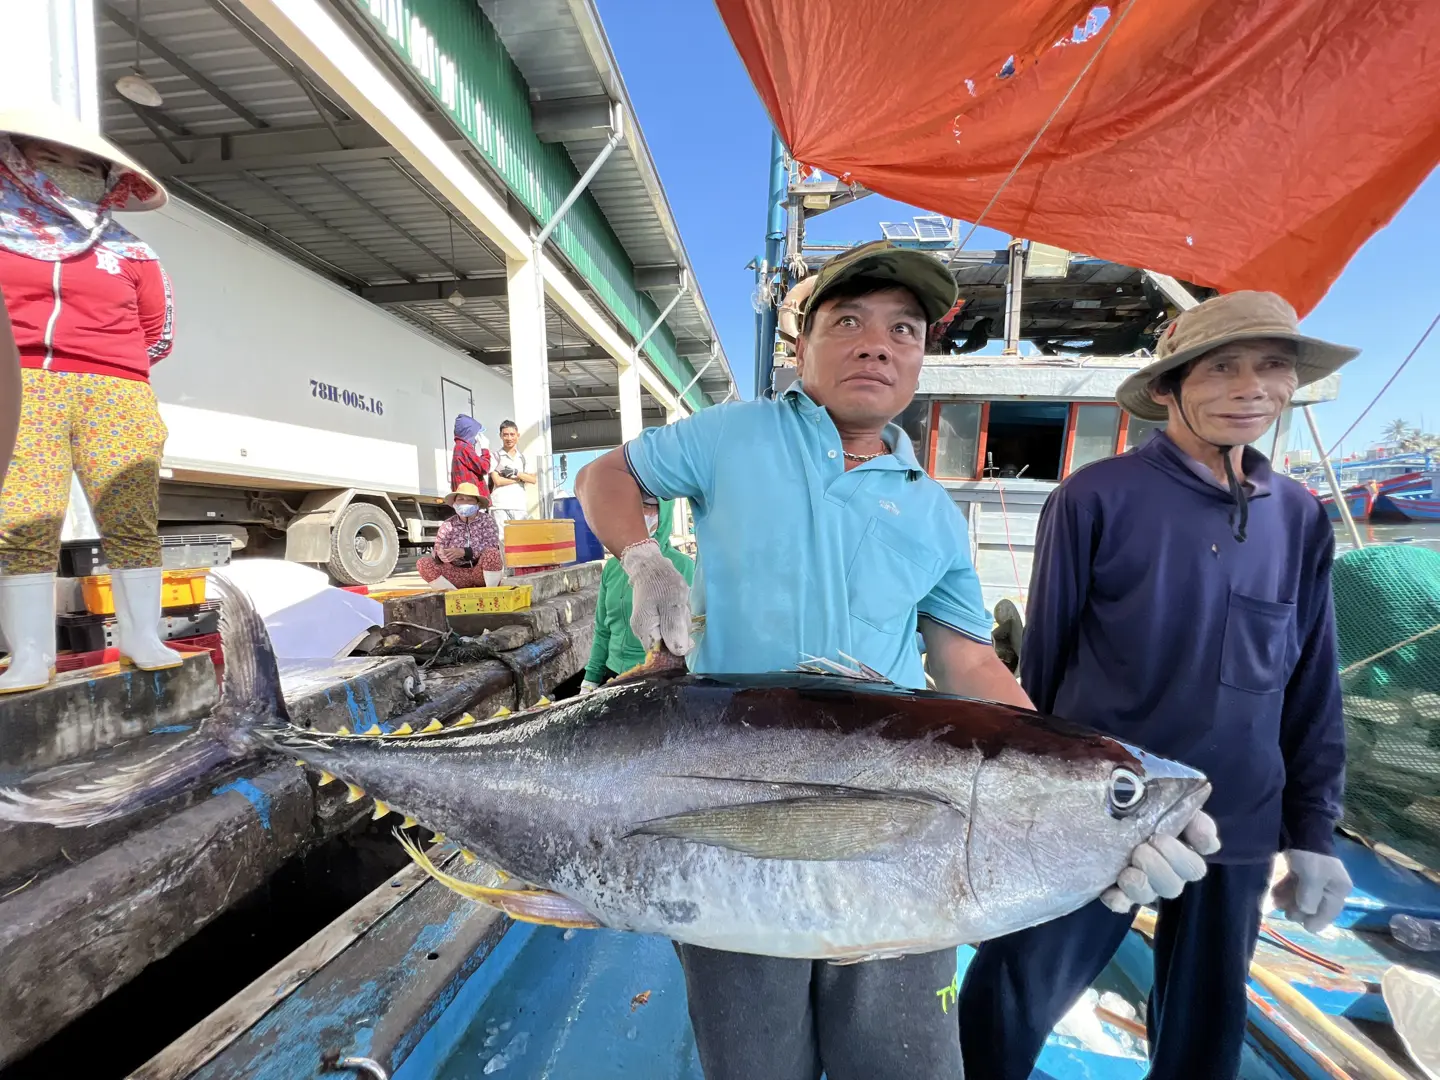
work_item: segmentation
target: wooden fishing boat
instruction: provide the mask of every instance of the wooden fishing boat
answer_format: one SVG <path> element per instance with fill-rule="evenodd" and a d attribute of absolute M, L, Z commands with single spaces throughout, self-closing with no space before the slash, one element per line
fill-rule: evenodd
<path fill-rule="evenodd" d="M 424 879 L 412 867 L 399 874 L 132 1076 L 137 1080 L 284 1080 L 333 1073 L 393 1080 L 449 1080 L 494 1075 L 504 1080 L 561 1077 L 613 1080 L 703 1080 L 688 1019 L 684 977 L 668 940 L 611 931 L 578 931 L 516 923 Z M 1389 935 L 1389 919 L 1396 913 L 1440 919 L 1440 884 L 1341 836 L 1338 850 L 1355 881 L 1355 891 L 1336 927 L 1314 936 L 1271 913 L 1264 925 L 1248 990 L 1251 1004 L 1241 1080 L 1360 1080 L 1422 1077 L 1405 1056 L 1378 984 L 1394 964 L 1440 975 L 1440 953 L 1410 952 Z M 1148 911 L 1143 911 L 1109 969 L 1048 1038 L 1032 1080 L 1140 1080 L 1146 1073 L 1143 1015 L 1152 975 Z M 451 856 L 451 871 L 478 880 L 493 872 Z M 953 990 L 937 987 L 937 1008 L 953 1011 Z M 957 950 L 959 979 L 974 952 L 967 947 Z"/>
<path fill-rule="evenodd" d="M 1352 486 L 1345 491 L 1345 502 L 1354 521 L 1368 521 L 1372 514 L 1376 499 L 1376 485 L 1366 483 Z M 1331 521 L 1339 521 L 1341 516 L 1333 495 L 1326 494 L 1320 496 L 1320 500 L 1326 511 L 1327 515 Z"/>
<path fill-rule="evenodd" d="M 1380 481 L 1371 510 L 1371 519 L 1378 521 L 1394 521 L 1407 520 L 1402 509 L 1395 504 L 1396 499 L 1406 497 L 1431 498 L 1434 490 L 1432 475 L 1426 472 L 1414 471 Z"/>
<path fill-rule="evenodd" d="M 1405 520 L 1423 522 L 1440 521 L 1440 499 L 1428 498 L 1416 496 L 1396 496 L 1390 500 L 1393 507 Z"/>

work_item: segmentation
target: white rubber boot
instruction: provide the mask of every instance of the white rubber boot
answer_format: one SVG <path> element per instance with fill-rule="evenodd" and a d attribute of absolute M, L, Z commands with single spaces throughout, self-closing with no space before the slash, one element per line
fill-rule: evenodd
<path fill-rule="evenodd" d="M 10 656 L 10 663 L 0 675 L 0 694 L 44 688 L 55 675 L 56 642 L 55 593 L 55 573 L 0 575 L 0 624 Z"/>
<path fill-rule="evenodd" d="M 183 655 L 165 646 L 159 636 L 163 579 L 163 569 L 157 567 L 111 571 L 111 579 L 116 611 L 118 651 L 137 668 L 151 671 L 179 667 L 183 662 Z"/>

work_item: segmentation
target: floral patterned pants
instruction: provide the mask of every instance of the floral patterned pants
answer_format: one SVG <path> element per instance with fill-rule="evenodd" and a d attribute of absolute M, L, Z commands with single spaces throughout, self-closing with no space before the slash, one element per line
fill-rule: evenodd
<path fill-rule="evenodd" d="M 145 382 L 98 374 L 53 372 L 27 368 L 22 371 L 22 411 L 15 453 L 0 498 L 0 569 L 9 574 L 49 573 L 57 569 L 64 517 L 70 494 L 70 474 L 73 469 L 89 502 L 104 543 L 106 561 L 113 570 L 160 566 L 162 557 L 158 533 L 159 470 L 167 433 L 152 388 Z"/>
<path fill-rule="evenodd" d="M 479 568 L 462 568 L 443 563 L 430 554 L 417 559 L 416 568 L 422 579 L 428 583 L 443 577 L 458 589 L 485 587 L 486 583 L 483 570 Z"/>

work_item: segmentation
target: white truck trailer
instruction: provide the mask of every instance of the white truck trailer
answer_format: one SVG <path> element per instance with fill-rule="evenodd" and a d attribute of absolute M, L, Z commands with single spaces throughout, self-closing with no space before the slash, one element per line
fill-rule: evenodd
<path fill-rule="evenodd" d="M 125 224 L 154 247 L 172 281 L 177 318 L 173 353 L 153 369 L 152 380 L 169 433 L 160 485 L 162 532 L 226 532 L 248 547 L 319 567 L 344 584 L 374 584 L 391 575 L 405 549 L 431 540 L 448 485 L 454 417 L 466 412 L 480 420 L 497 447 L 499 423 L 511 412 L 511 383 L 489 368 L 177 199 L 159 212 L 125 216 Z"/>

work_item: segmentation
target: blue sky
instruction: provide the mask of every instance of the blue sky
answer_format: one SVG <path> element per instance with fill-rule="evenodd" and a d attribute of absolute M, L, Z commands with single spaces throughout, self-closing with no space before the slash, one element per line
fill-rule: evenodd
<path fill-rule="evenodd" d="M 744 267 L 763 250 L 770 124 L 711 0 L 596 0 L 703 292 L 744 397 L 752 394 L 754 361 L 753 273 Z M 1303 324 L 1305 331 L 1362 348 L 1364 353 L 1344 370 L 1339 400 L 1316 408 L 1316 419 L 1328 444 L 1348 428 L 1395 370 L 1440 309 L 1440 275 L 1433 260 L 1440 247 L 1440 175 L 1432 174 L 1389 225 L 1369 240 Z M 1440 335 L 1437 331 L 1347 441 L 1344 450 L 1356 450 L 1375 440 L 1386 423 L 1397 418 L 1440 432 Z M 916 210 L 875 196 L 813 220 L 807 234 L 814 243 L 860 241 L 879 237 L 878 221 L 908 219 Z M 969 247 L 1003 244 L 1000 234 L 981 228 Z M 1291 447 L 1309 445 L 1308 434 L 1293 433 Z"/>

